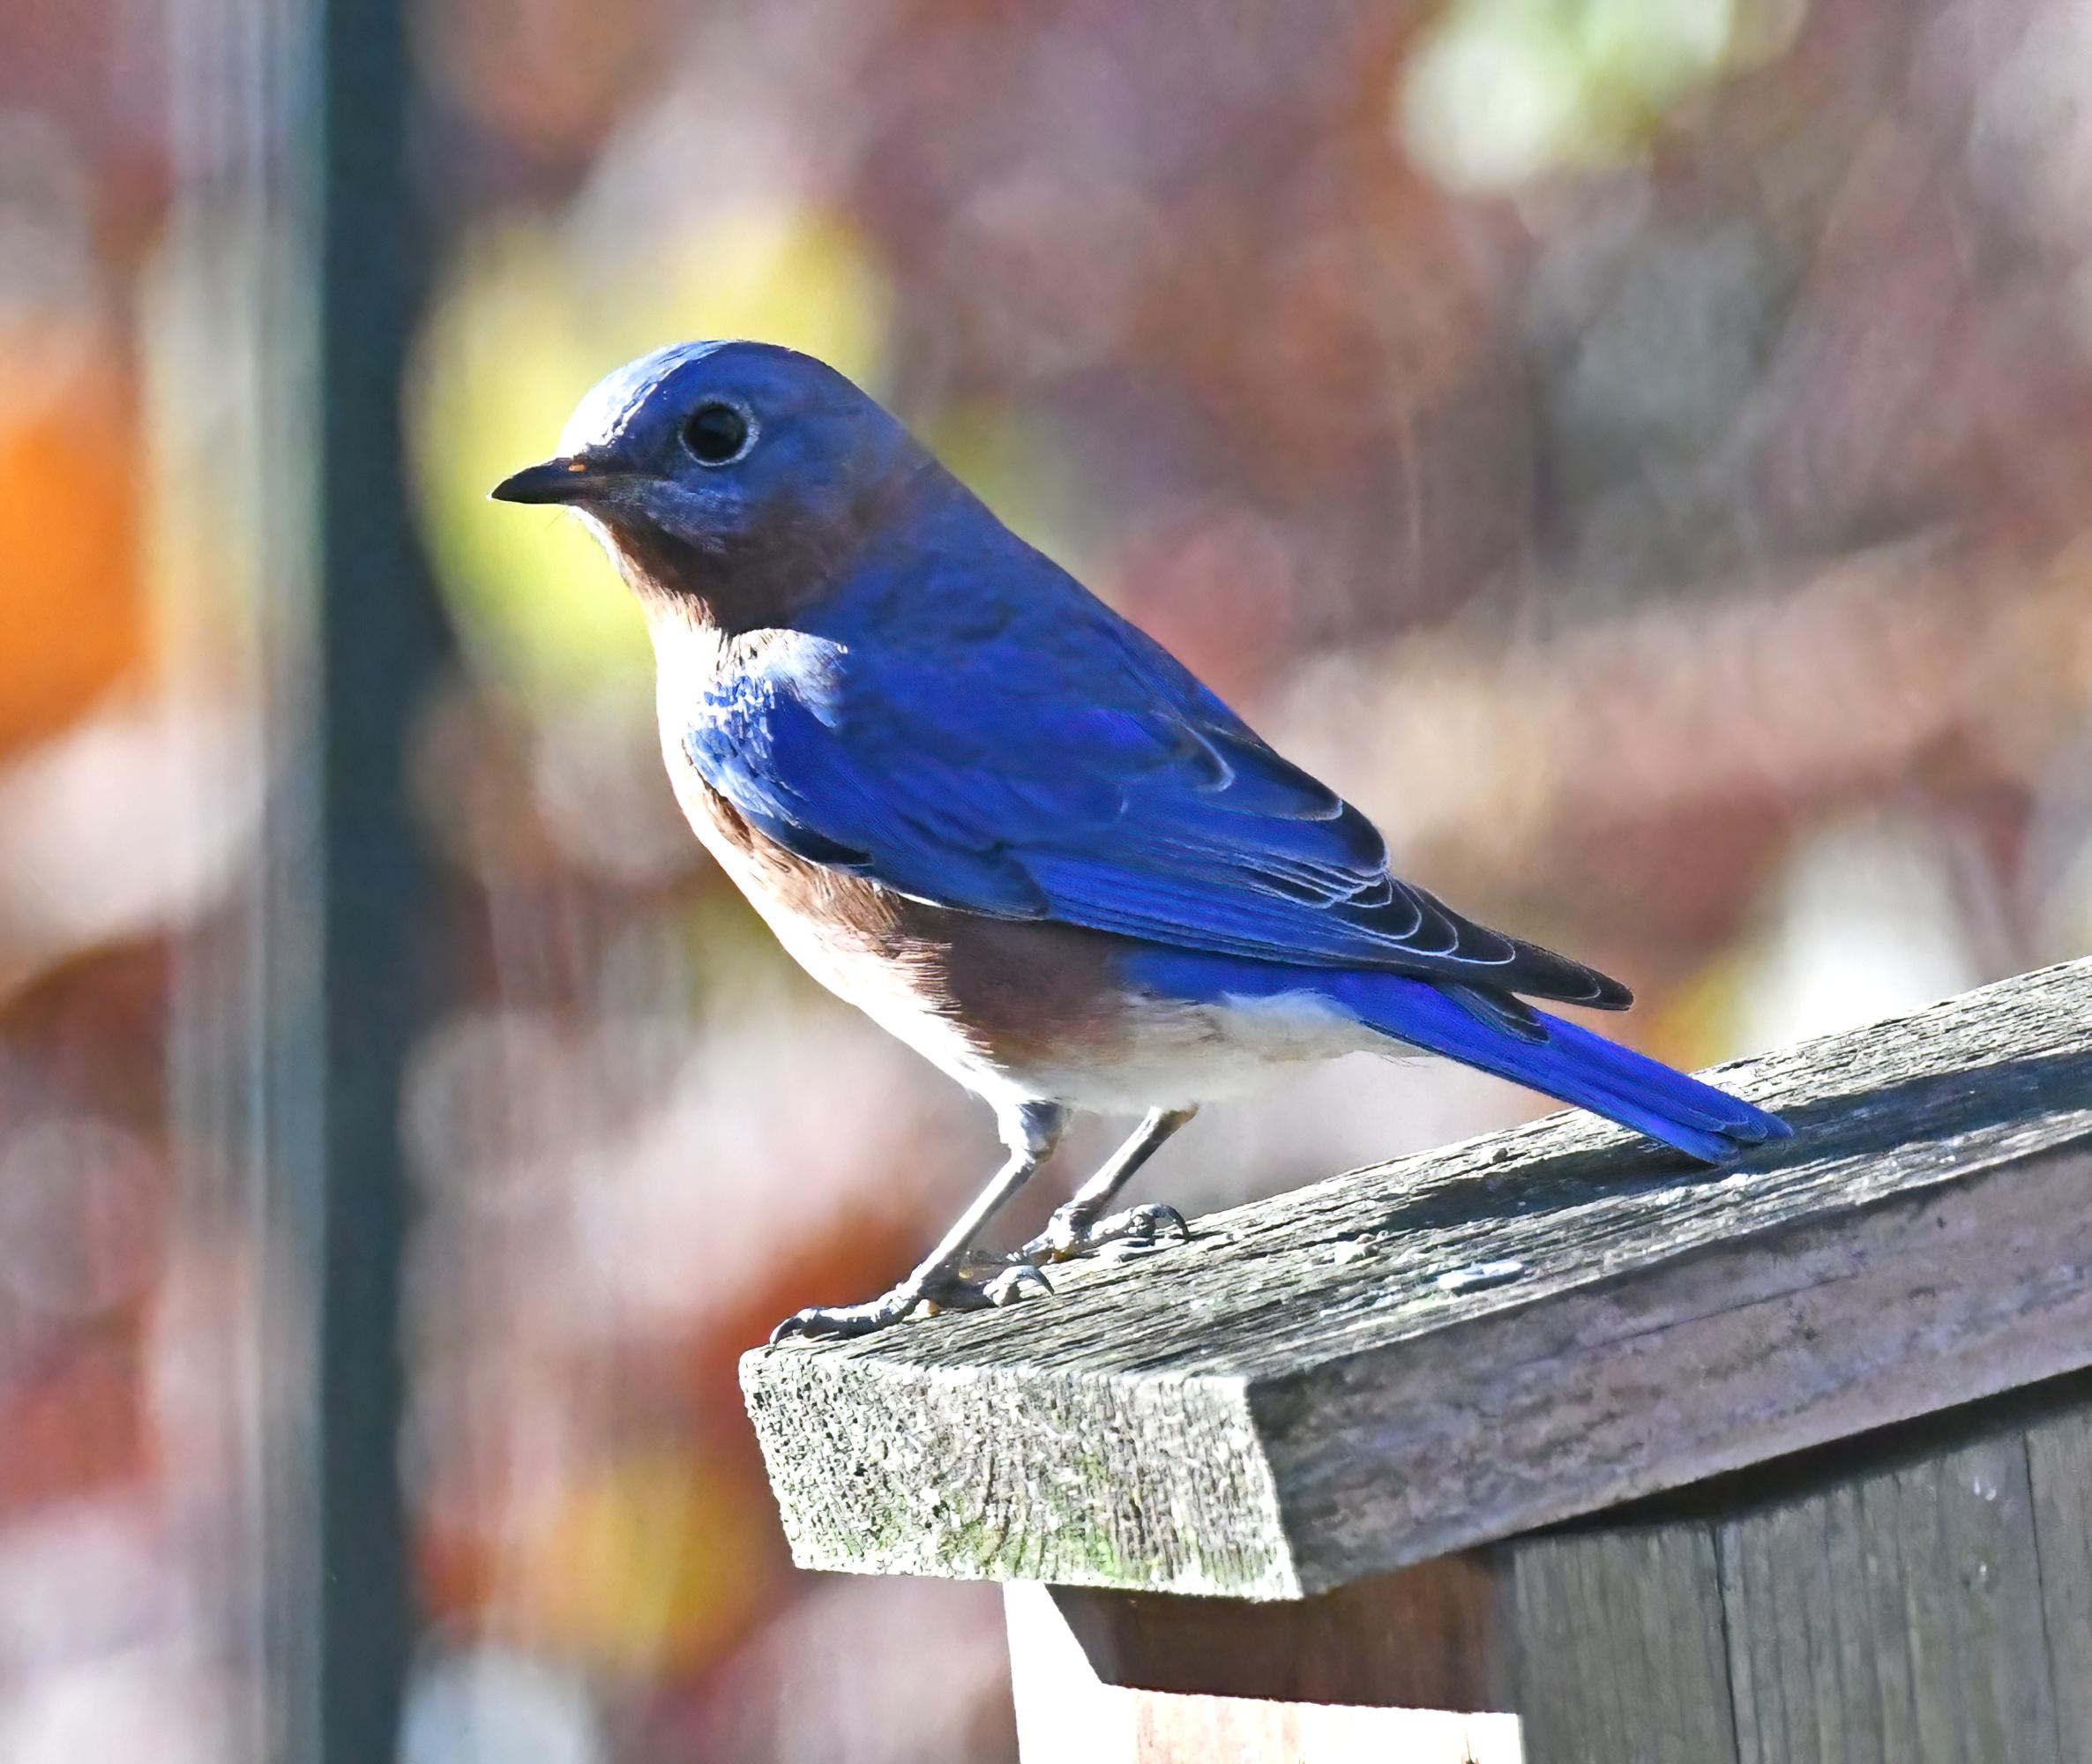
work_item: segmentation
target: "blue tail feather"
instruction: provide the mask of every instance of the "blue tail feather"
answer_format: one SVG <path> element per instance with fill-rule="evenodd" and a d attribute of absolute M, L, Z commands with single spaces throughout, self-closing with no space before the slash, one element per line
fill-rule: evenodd
<path fill-rule="evenodd" d="M 1544 1038 L 1519 1035 L 1474 1011 L 1429 982 L 1392 973 L 1318 970 L 1172 952 L 1139 958 L 1132 966 L 1142 979 L 1176 995 L 1212 998 L 1311 991 L 1335 1004 L 1365 1025 L 1400 1042 L 1460 1061 L 1606 1117 L 1711 1164 L 1727 1162 L 1752 1147 L 1792 1134 L 1779 1117 L 1680 1072 L 1548 1013 L 1534 1011 Z"/>
<path fill-rule="evenodd" d="M 1543 1042 L 1518 1038 L 1483 1020 L 1426 982 L 1370 974 L 1332 975 L 1328 992 L 1369 1026 L 1404 1042 L 1454 1058 L 1604 1116 L 1708 1162 L 1725 1162 L 1749 1147 L 1791 1133 L 1778 1117 L 1645 1056 L 1545 1012 L 1535 1012 L 1547 1034 Z"/>

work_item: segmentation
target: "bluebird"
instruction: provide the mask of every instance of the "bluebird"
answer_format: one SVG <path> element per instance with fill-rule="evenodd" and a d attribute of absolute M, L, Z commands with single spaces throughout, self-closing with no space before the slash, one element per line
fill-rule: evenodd
<path fill-rule="evenodd" d="M 551 459 L 504 479 L 496 499 L 571 507 L 593 528 L 644 610 L 656 657 L 659 733 L 676 798 L 696 833 L 799 963 L 992 1107 L 1006 1155 L 985 1188 L 906 1279 L 868 1303 L 800 1310 L 773 1336 L 859 1336 L 928 1307 L 1000 1303 L 1041 1290 L 1040 1266 L 1114 1243 L 1150 1243 L 1185 1228 L 1169 1207 L 1112 1207 L 1124 1185 L 1202 1103 L 1276 1067 L 1359 1050 L 1445 1056 L 1601 1114 L 1705 1162 L 1722 1162 L 1790 1131 L 1779 1118 L 1528 1003 L 1624 1009 L 1628 989 L 1591 968 L 1471 921 L 1390 870 L 1385 841 L 1358 809 L 1275 751 L 1172 655 L 1012 533 L 879 405 L 826 363 L 774 345 L 731 340 L 670 346 L 612 373 L 582 400 Z M 974 1242 L 992 1215 L 1044 1163 L 1074 1110 L 1142 1113 L 1137 1131 L 1013 1258 L 983 1259 Z"/>

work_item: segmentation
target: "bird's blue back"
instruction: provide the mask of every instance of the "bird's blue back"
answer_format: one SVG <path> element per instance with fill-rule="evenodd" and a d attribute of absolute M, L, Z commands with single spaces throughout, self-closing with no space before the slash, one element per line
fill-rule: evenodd
<path fill-rule="evenodd" d="M 1586 1003 L 1625 1003 L 1622 991 L 1581 966 L 1476 925 L 1388 872 L 1385 842 L 1359 811 L 1274 751 L 1190 672 L 947 481 L 898 534 L 872 534 L 850 568 L 796 620 L 799 641 L 754 647 L 752 663 L 723 672 L 691 714 L 686 750 L 703 777 L 769 836 L 808 860 L 854 871 L 911 896 L 963 911 L 1058 921 L 1177 947 L 1288 964 L 1388 968 Z"/>

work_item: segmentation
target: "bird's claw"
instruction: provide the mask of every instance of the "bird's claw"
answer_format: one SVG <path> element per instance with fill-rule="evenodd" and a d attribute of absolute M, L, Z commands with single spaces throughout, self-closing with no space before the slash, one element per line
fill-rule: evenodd
<path fill-rule="evenodd" d="M 793 1339 L 848 1339 L 870 1334 L 900 1321 L 919 1309 L 926 1316 L 945 1310 L 969 1311 L 999 1307 L 1051 1294 L 1051 1286 L 1038 1267 L 1027 1262 L 981 1261 L 971 1259 L 960 1269 L 935 1280 L 913 1277 L 870 1301 L 853 1305 L 804 1308 L 779 1324 L 769 1337 L 773 1345 Z"/>
<path fill-rule="evenodd" d="M 848 1339 L 871 1334 L 901 1319 L 920 1300 L 919 1296 L 908 1291 L 904 1285 L 870 1301 L 852 1305 L 804 1307 L 776 1326 L 768 1339 L 773 1346 L 798 1337 L 811 1340 Z"/>
<path fill-rule="evenodd" d="M 1071 1206 L 1056 1212 L 1045 1231 L 1005 1259 L 969 1255 L 958 1268 L 940 1275 L 917 1274 L 874 1299 L 855 1305 L 804 1308 L 779 1324 L 769 1337 L 773 1345 L 795 1339 L 848 1339 L 870 1334 L 913 1314 L 997 1308 L 1052 1295 L 1054 1289 L 1042 1267 L 1112 1247 L 1130 1255 L 1153 1248 L 1168 1234 L 1188 1242 L 1191 1233 L 1182 1214 L 1166 1204 L 1147 1203 L 1096 1219 L 1087 1219 Z"/>
<path fill-rule="evenodd" d="M 1001 1307 L 1036 1298 L 1051 1297 L 1054 1289 L 1038 1266 L 1031 1262 L 1020 1261 L 1010 1264 L 982 1287 L 982 1295 L 991 1305 Z"/>
<path fill-rule="evenodd" d="M 1162 1203 L 1147 1203 L 1096 1219 L 1087 1219 L 1069 1206 L 1057 1210 L 1043 1232 L 1017 1252 L 1022 1260 L 1062 1262 L 1109 1246 L 1121 1246 L 1129 1252 L 1154 1247 L 1166 1234 L 1188 1242 L 1191 1236 L 1187 1223 L 1177 1209 Z"/>

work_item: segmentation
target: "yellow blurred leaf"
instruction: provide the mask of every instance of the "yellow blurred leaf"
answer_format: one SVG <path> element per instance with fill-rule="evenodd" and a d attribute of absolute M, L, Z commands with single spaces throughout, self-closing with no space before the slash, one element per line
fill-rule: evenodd
<path fill-rule="evenodd" d="M 555 1512 L 528 1554 L 519 1612 L 536 1640 L 616 1670 L 657 1673 L 700 1663 L 725 1644 L 745 1619 L 765 1580 L 766 1566 L 755 1541 L 764 1522 L 737 1484 L 710 1475 L 702 1461 L 661 1448 L 625 1457 L 582 1484 Z"/>
<path fill-rule="evenodd" d="M 875 377 L 885 328 L 886 288 L 864 245 L 836 219 L 788 206 L 729 211 L 659 230 L 657 248 L 622 266 L 583 260 L 557 227 L 538 220 L 489 228 L 465 243 L 435 301 L 421 344 L 420 395 L 411 416 L 427 530 L 440 579 L 473 662 L 486 676 L 528 699 L 589 691 L 625 680 L 642 691 L 648 661 L 643 625 L 622 584 L 579 521 L 566 514 L 488 503 L 486 490 L 505 473 L 551 452 L 569 413 L 594 381 L 628 359 L 669 340 L 745 335 L 806 349 L 861 378 Z"/>

